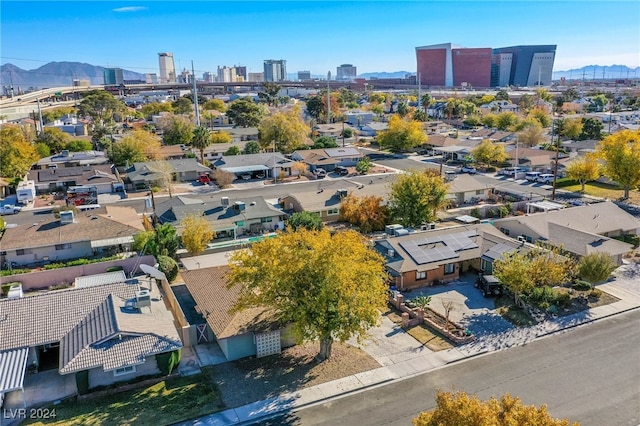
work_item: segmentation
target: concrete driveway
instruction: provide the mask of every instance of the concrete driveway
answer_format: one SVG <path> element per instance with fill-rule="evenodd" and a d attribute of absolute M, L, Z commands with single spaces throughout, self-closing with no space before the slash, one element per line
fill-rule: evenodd
<path fill-rule="evenodd" d="M 450 312 L 449 319 L 464 326 L 478 336 L 501 333 L 515 327 L 495 312 L 495 299 L 491 297 L 485 298 L 473 284 L 476 278 L 476 274 L 465 274 L 455 281 L 448 284 L 422 288 L 403 293 L 405 299 L 412 299 L 419 296 L 432 296 L 429 308 L 443 315 L 445 314 L 443 303 L 453 302 L 453 308 Z"/>

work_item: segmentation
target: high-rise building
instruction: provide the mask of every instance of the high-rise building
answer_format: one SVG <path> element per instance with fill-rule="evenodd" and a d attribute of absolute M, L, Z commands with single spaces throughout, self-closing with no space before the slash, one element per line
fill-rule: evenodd
<path fill-rule="evenodd" d="M 523 46 L 516 46 L 499 48 L 493 49 L 491 69 L 491 86 L 495 87 L 518 86 L 524 87 L 547 86 L 551 86 L 553 66 L 555 57 L 556 45 L 525 45 Z"/>
<path fill-rule="evenodd" d="M 264 81 L 270 82 L 279 81 L 284 81 L 287 79 L 286 64 L 286 60 L 277 60 L 269 59 L 264 61 Z"/>
<path fill-rule="evenodd" d="M 246 66 L 234 66 L 235 70 L 236 68 L 236 73 L 237 77 L 241 77 L 242 78 L 241 80 L 239 79 L 236 81 L 247 81 L 248 73 L 247 75 L 247 70 Z"/>
<path fill-rule="evenodd" d="M 203 75 L 203 81 L 206 83 L 210 83 L 214 82 L 214 77 L 213 73 L 209 72 L 204 72 Z"/>
<path fill-rule="evenodd" d="M 350 64 L 343 64 L 337 67 L 337 71 L 336 80 L 341 81 L 350 81 L 354 80 L 357 76 L 357 68 Z"/>
<path fill-rule="evenodd" d="M 104 85 L 118 85 L 124 84 L 123 71 L 121 68 L 105 68 L 103 71 L 104 81 Z"/>
<path fill-rule="evenodd" d="M 156 84 L 158 83 L 158 79 L 157 74 L 153 73 L 146 73 L 145 76 L 145 83 L 148 84 Z"/>
<path fill-rule="evenodd" d="M 176 83 L 176 74 L 174 62 L 173 53 L 164 52 L 162 53 L 158 53 L 159 59 L 159 67 L 160 83 Z"/>
<path fill-rule="evenodd" d="M 299 71 L 297 72 L 298 80 L 301 81 L 307 81 L 311 80 L 311 75 L 310 71 Z"/>
<path fill-rule="evenodd" d="M 430 86 L 453 87 L 467 85 L 474 87 L 489 87 L 491 80 L 491 68 L 492 52 L 491 48 L 466 48 L 449 43 L 416 47 L 417 69 L 421 84 Z"/>

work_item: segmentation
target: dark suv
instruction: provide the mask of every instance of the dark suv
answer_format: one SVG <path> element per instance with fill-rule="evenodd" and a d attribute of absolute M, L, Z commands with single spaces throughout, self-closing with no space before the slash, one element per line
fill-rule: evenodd
<path fill-rule="evenodd" d="M 475 287 L 480 289 L 483 296 L 488 297 L 492 295 L 497 296 L 501 296 L 503 293 L 503 287 L 499 280 L 495 276 L 491 275 L 479 275 L 475 283 Z"/>
<path fill-rule="evenodd" d="M 349 170 L 345 167 L 341 166 L 336 166 L 334 170 L 338 175 L 345 176 L 349 174 Z"/>

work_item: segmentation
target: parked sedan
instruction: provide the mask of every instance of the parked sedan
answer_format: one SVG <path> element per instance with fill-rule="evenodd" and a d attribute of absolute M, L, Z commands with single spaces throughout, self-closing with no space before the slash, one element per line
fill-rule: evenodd
<path fill-rule="evenodd" d="M 7 205 L 0 206 L 0 215 L 10 215 L 18 213 L 21 209 L 19 206 L 17 206 L 10 204 L 5 204 Z"/>
<path fill-rule="evenodd" d="M 554 179 L 554 175 L 552 174 L 542 174 L 537 178 L 537 182 L 540 183 L 552 183 Z"/>
<path fill-rule="evenodd" d="M 472 166 L 468 165 L 464 165 L 461 169 L 461 173 L 465 173 L 474 174 L 476 173 L 476 169 Z"/>

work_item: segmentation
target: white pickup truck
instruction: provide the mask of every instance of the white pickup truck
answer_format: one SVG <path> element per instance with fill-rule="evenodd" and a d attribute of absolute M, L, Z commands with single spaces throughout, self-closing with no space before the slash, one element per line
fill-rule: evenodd
<path fill-rule="evenodd" d="M 18 213 L 21 209 L 20 207 L 10 204 L 5 204 L 7 205 L 0 206 L 0 215 L 10 215 Z"/>

